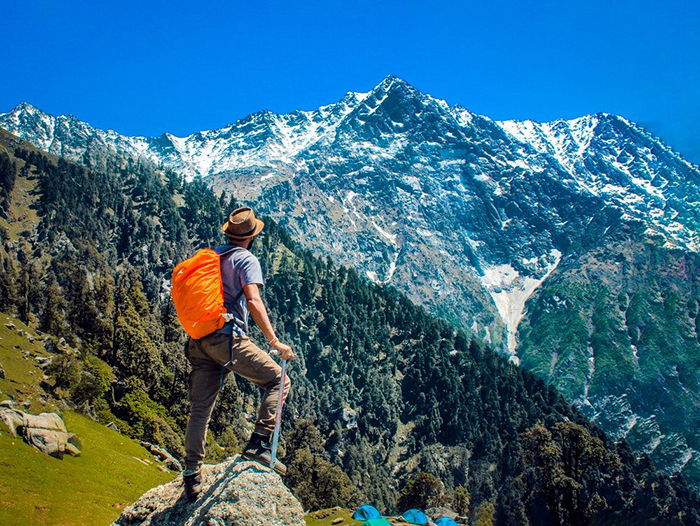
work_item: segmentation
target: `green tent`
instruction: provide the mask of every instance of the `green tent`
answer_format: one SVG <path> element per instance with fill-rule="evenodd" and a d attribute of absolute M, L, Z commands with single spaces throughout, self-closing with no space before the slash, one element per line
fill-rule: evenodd
<path fill-rule="evenodd" d="M 391 526 L 391 523 L 385 518 L 378 518 L 376 519 L 370 519 L 361 524 L 361 526 Z"/>

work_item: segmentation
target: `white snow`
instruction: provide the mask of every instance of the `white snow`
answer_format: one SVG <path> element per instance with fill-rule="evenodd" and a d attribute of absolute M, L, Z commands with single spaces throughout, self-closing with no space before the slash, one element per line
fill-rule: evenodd
<path fill-rule="evenodd" d="M 544 281 L 558 265 L 561 259 L 561 252 L 556 249 L 551 249 L 549 255 L 541 256 L 544 266 L 545 273 L 538 277 L 522 277 L 510 264 L 506 264 L 489 267 L 483 267 L 484 274 L 481 278 L 481 283 L 488 291 L 492 298 L 501 317 L 505 321 L 508 332 L 507 343 L 507 352 L 514 355 L 517 344 L 516 338 L 517 328 L 524 315 L 525 302 Z"/>
<path fill-rule="evenodd" d="M 386 276 L 384 280 L 379 279 L 377 272 L 373 271 L 366 271 L 366 274 L 372 282 L 383 285 L 384 284 L 388 284 L 391 280 L 397 268 L 396 264 L 399 256 L 399 252 L 397 251 L 394 256 L 389 266 Z"/>
<path fill-rule="evenodd" d="M 517 140 L 523 143 L 529 144 L 534 147 L 536 151 L 553 156 L 566 170 L 573 173 L 576 164 L 587 150 L 594 135 L 593 131 L 598 123 L 598 118 L 594 116 L 586 116 L 570 120 L 559 120 L 548 123 L 538 123 L 530 120 L 522 121 L 497 121 L 498 125 Z"/>
<path fill-rule="evenodd" d="M 684 225 L 674 224 L 666 212 L 668 199 L 677 196 L 676 191 L 669 183 L 665 169 L 656 165 L 657 158 L 648 147 L 635 144 L 638 150 L 631 154 L 626 148 L 627 137 L 622 133 L 606 139 L 596 129 L 601 121 L 598 115 L 590 115 L 574 119 L 540 123 L 532 121 L 497 121 L 498 125 L 515 140 L 534 149 L 544 159 L 554 159 L 571 178 L 571 182 L 582 192 L 599 196 L 622 209 L 624 217 L 644 221 L 666 238 L 668 246 L 677 246 L 694 251 L 700 250 L 700 239 L 693 227 L 693 223 Z M 536 172 L 537 158 L 528 155 L 523 151 L 516 160 L 506 159 L 506 164 L 513 166 L 522 166 L 526 164 L 531 172 Z M 592 169 L 586 163 L 586 158 L 598 158 L 613 169 L 605 171 Z M 692 170 L 698 169 L 661 144 L 669 155 Z M 613 116 L 643 135 L 647 133 L 621 117 Z M 595 138 L 597 147 L 590 148 Z"/>
<path fill-rule="evenodd" d="M 484 274 L 481 278 L 481 281 L 484 286 L 491 289 L 504 287 L 509 285 L 519 277 L 518 272 L 509 264 L 500 265 L 484 268 Z"/>
<path fill-rule="evenodd" d="M 397 234 L 391 234 L 385 230 L 380 227 L 376 222 L 375 220 L 371 220 L 372 224 L 375 229 L 379 232 L 382 237 L 391 243 L 391 244 L 396 245 L 397 239 Z"/>
<path fill-rule="evenodd" d="M 399 256 L 399 252 L 397 252 L 394 257 L 390 264 L 390 266 L 389 270 L 387 274 L 387 277 L 383 283 L 385 284 L 390 282 L 396 270 L 396 264 Z"/>

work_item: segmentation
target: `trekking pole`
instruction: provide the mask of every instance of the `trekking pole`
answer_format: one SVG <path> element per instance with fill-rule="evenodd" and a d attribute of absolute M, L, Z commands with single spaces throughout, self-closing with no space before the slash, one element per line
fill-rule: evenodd
<path fill-rule="evenodd" d="M 282 410 L 284 399 L 284 387 L 286 379 L 287 360 L 282 360 L 282 366 L 280 388 L 277 407 L 271 454 L 270 468 L 274 468 L 275 463 L 280 431 Z M 273 350 L 271 354 L 280 355 L 279 351 Z"/>

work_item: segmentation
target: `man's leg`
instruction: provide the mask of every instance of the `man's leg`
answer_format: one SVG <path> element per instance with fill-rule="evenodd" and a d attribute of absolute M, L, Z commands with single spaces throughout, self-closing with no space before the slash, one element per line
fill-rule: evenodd
<path fill-rule="evenodd" d="M 189 347 L 192 370 L 189 377 L 189 397 L 191 404 L 191 411 L 185 435 L 186 470 L 198 470 L 204 457 L 207 429 L 220 388 L 221 366 L 212 360 L 202 357 L 202 343 L 192 340 Z"/>
<path fill-rule="evenodd" d="M 267 436 L 271 435 L 274 429 L 277 405 L 281 380 L 281 368 L 271 356 L 259 348 L 248 338 L 235 338 L 233 348 L 233 355 L 235 363 L 231 369 L 237 374 L 250 381 L 263 389 L 258 416 L 254 431 L 259 434 Z M 286 375 L 284 396 L 285 400 L 289 394 L 292 384 Z"/>
<path fill-rule="evenodd" d="M 281 385 L 281 367 L 265 352 L 260 349 L 247 338 L 238 338 L 234 340 L 233 353 L 235 363 L 231 368 L 235 373 L 252 382 L 264 390 L 254 431 L 248 443 L 243 450 L 242 456 L 247 459 L 259 461 L 269 466 L 272 460 L 271 449 L 271 435 L 274 429 L 277 404 Z M 286 466 L 276 459 L 274 470 L 283 475 L 286 473 Z M 286 376 L 284 398 L 288 396 L 291 386 L 291 381 Z"/>
<path fill-rule="evenodd" d="M 270 462 L 270 453 L 269 439 L 274 429 L 276 410 L 281 380 L 281 367 L 265 352 L 252 343 L 250 339 L 235 337 L 233 341 L 233 364 L 229 369 L 263 389 L 263 394 L 253 436 L 244 451 L 244 456 Z M 192 389 L 201 393 L 201 415 L 194 419 L 195 405 L 194 399 L 190 422 L 194 422 L 191 441 L 187 440 L 190 434 L 190 426 L 189 422 L 186 438 L 187 468 L 196 461 L 198 466 L 203 455 L 205 434 L 201 434 L 201 420 L 208 422 L 218 392 L 221 366 L 229 361 L 229 335 L 215 333 L 199 341 L 193 341 L 189 349 L 194 374 L 196 362 L 192 355 L 207 356 L 206 367 L 197 367 L 197 374 L 191 377 L 191 387 L 201 379 L 206 387 L 216 380 L 216 386 L 210 387 L 211 394 L 205 389 Z M 289 393 L 292 384 L 287 376 L 285 383 L 285 399 Z M 282 472 L 286 469 L 280 461 L 275 464 L 275 470 Z M 254 455 L 245 453 L 254 450 L 258 453 Z M 195 446 L 201 443 L 201 447 Z"/>

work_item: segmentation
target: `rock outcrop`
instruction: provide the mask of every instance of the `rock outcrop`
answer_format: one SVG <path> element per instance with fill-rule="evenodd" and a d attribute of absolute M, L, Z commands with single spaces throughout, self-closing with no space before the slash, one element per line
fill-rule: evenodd
<path fill-rule="evenodd" d="M 220 464 L 203 466 L 203 491 L 196 502 L 188 503 L 184 495 L 182 477 L 147 492 L 135 503 L 125 509 L 113 526 L 156 526 L 160 525 L 189 526 L 204 524 L 234 526 L 305 526 L 303 508 L 275 472 L 259 464 L 234 457 Z"/>

